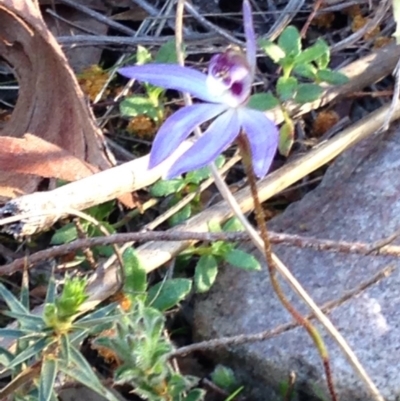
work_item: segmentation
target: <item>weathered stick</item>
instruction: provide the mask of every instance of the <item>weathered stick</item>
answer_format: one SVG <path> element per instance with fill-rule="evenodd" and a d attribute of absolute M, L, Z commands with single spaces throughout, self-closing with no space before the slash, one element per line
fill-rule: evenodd
<path fill-rule="evenodd" d="M 258 184 L 260 199 L 265 200 L 273 196 L 335 158 L 345 150 L 365 138 L 373 134 L 380 129 L 391 105 L 385 105 L 345 130 L 334 138 L 300 158 L 286 165 L 268 176 Z M 147 271 L 149 272 L 159 267 L 181 252 L 194 241 L 179 241 L 175 242 L 153 241 L 145 244 L 137 248 L 138 255 L 144 262 Z M 102 269 L 95 272 L 92 278 L 89 290 L 90 296 L 87 306 L 90 309 L 114 293 L 117 287 L 117 280 L 115 258 L 111 257 Z M 209 221 L 223 222 L 232 216 L 231 209 L 227 207 L 226 202 L 220 202 L 182 224 L 167 231 L 166 233 L 195 231 L 197 232 L 208 231 L 208 225 Z M 244 212 L 252 210 L 253 202 L 248 187 L 235 194 L 235 198 Z M 400 105 L 398 105 L 392 117 L 392 122 L 400 117 Z"/>
<path fill-rule="evenodd" d="M 52 226 L 57 220 L 66 215 L 65 210 L 70 209 L 81 210 L 116 198 L 121 195 L 134 191 L 154 183 L 166 169 L 190 144 L 186 141 L 168 161 L 152 170 L 147 170 L 148 156 L 143 157 L 86 178 L 51 191 L 26 195 L 9 201 L 0 211 L 0 218 L 20 214 L 32 214 L 33 217 L 28 217 L 18 223 L 12 224 L 6 227 L 5 231 L 14 235 L 26 236 L 42 231 Z M 321 98 L 314 102 L 299 106 L 292 104 L 287 105 L 291 115 L 298 116 L 329 103 L 334 99 L 339 99 L 381 79 L 391 73 L 400 56 L 400 46 L 391 46 L 369 55 L 340 70 L 350 78 L 350 82 L 340 87 L 328 87 Z M 264 200 L 263 190 L 265 183 L 270 182 L 271 178 L 278 176 L 288 169 L 289 165 L 262 180 L 260 197 Z M 283 117 L 280 109 L 274 109 L 265 113 L 277 123 L 283 122 Z M 321 153 L 322 165 L 333 158 Z M 292 183 L 303 177 L 310 172 L 306 169 L 307 173 L 294 174 L 295 179 Z M 340 151 L 335 156 L 352 144 L 345 141 Z M 337 142 L 328 141 L 335 146 Z M 311 167 L 311 172 L 316 169 Z M 309 153 L 314 155 L 315 151 Z M 311 161 L 311 165 L 315 162 Z"/>

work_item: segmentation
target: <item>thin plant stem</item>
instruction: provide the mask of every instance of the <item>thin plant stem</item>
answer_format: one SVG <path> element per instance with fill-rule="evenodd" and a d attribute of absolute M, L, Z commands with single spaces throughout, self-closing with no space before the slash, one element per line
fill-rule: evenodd
<path fill-rule="evenodd" d="M 323 363 L 329 392 L 333 401 L 337 401 L 337 399 L 334 387 L 330 365 L 328 352 L 323 340 L 316 327 L 294 307 L 285 295 L 280 284 L 276 274 L 276 264 L 273 258 L 271 244 L 266 224 L 265 214 L 260 201 L 258 194 L 256 179 L 253 168 L 250 146 L 244 134 L 240 134 L 238 140 L 239 145 L 242 155 L 242 160 L 248 180 L 254 204 L 255 216 L 258 227 L 260 231 L 260 235 L 264 244 L 264 253 L 266 260 L 271 283 L 274 291 L 282 304 L 292 316 L 298 324 L 302 326 L 308 333 L 312 339 L 319 353 Z"/>
<path fill-rule="evenodd" d="M 379 391 L 346 341 L 343 337 L 312 299 L 292 274 L 288 268 L 282 263 L 276 255 L 272 254 L 273 259 L 277 270 L 290 285 L 303 301 L 308 305 L 315 315 L 318 320 L 338 344 L 355 371 L 367 386 L 376 401 L 385 401 Z M 232 211 L 241 223 L 258 249 L 262 252 L 264 251 L 264 245 L 261 238 L 244 215 L 239 205 L 226 184 L 220 175 L 214 163 L 210 163 L 210 168 L 217 187 L 222 196 L 232 209 Z M 177 60 L 179 65 L 184 66 L 184 58 L 182 50 L 183 43 L 182 32 L 184 6 L 185 0 L 178 0 L 176 11 L 175 38 L 176 44 Z M 183 93 L 185 105 L 190 105 L 192 102 L 189 94 Z M 196 136 L 202 135 L 199 126 L 195 131 Z"/>

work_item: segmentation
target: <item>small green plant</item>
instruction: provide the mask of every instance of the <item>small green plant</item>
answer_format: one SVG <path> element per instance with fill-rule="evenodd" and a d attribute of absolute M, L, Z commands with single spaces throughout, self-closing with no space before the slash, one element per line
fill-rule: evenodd
<path fill-rule="evenodd" d="M 165 89 L 148 84 L 144 84 L 145 95 L 133 95 L 126 98 L 120 103 L 120 111 L 123 116 L 130 117 L 136 117 L 140 115 L 146 115 L 158 124 L 164 120 L 164 105 L 162 99 L 165 93 Z M 153 61 L 160 63 L 177 63 L 177 58 L 175 45 L 175 41 L 171 40 L 163 44 L 153 58 L 150 52 L 144 47 L 139 45 L 137 49 L 136 58 L 136 65 L 141 65 L 149 63 Z"/>
<path fill-rule="evenodd" d="M 115 309 L 115 305 L 108 305 L 79 319 L 79 309 L 87 297 L 85 279 L 66 277 L 64 287 L 61 293 L 58 297 L 53 276 L 49 282 L 44 309 L 41 316 L 29 312 L 29 300 L 27 288 L 23 288 L 20 301 L 5 286 L 0 283 L 0 295 L 8 306 L 9 310 L 2 313 L 17 320 L 18 325 L 16 329 L 6 328 L 0 329 L 0 336 L 17 341 L 16 352 L 11 352 L 5 348 L 0 349 L 0 362 L 3 367 L 2 372 L 8 371 L 12 373 L 13 378 L 9 384 L 0 391 L 0 398 L 4 399 L 12 393 L 17 400 L 29 400 L 48 401 L 57 399 L 55 388 L 57 374 L 61 373 L 73 380 L 81 383 L 111 401 L 117 401 L 116 397 L 106 388 L 102 384 L 89 364 L 79 350 L 81 343 L 87 336 L 97 334 L 109 326 L 116 316 L 111 316 Z"/>
<path fill-rule="evenodd" d="M 115 209 L 116 203 L 114 201 L 94 206 L 86 210 L 85 213 L 97 220 L 101 226 L 107 230 L 111 234 L 116 232 L 115 228 L 109 223 L 109 216 Z M 57 229 L 53 235 L 50 242 L 51 245 L 56 245 L 65 244 L 78 239 L 79 235 L 76 224 L 74 222 L 70 222 Z M 90 222 L 83 219 L 79 219 L 79 224 L 80 228 L 87 237 L 103 236 L 104 235 L 99 228 L 95 226 Z M 113 252 L 112 246 L 97 246 L 92 248 L 94 256 L 111 256 Z M 85 258 L 81 252 L 78 252 L 75 260 L 79 262 L 84 262 Z"/>
<path fill-rule="evenodd" d="M 201 207 L 199 187 L 202 182 L 210 177 L 211 174 L 209 166 L 193 171 L 192 171 L 181 177 L 169 180 L 160 180 L 151 187 L 150 192 L 153 197 L 165 197 L 169 196 L 168 204 L 169 208 L 175 205 L 182 200 L 185 195 L 191 193 L 197 193 L 193 200 L 172 216 L 168 221 L 171 227 L 181 223 L 191 217 L 194 212 L 199 211 Z M 225 157 L 220 154 L 215 161 L 216 167 L 221 168 L 225 162 Z"/>
<path fill-rule="evenodd" d="M 293 144 L 294 136 L 294 124 L 285 109 L 284 102 L 291 100 L 298 104 L 302 104 L 314 101 L 321 96 L 323 89 L 320 84 L 324 82 L 333 85 L 340 85 L 348 82 L 348 78 L 343 74 L 328 68 L 330 60 L 330 50 L 328 45 L 323 39 L 319 39 L 311 46 L 303 50 L 299 31 L 294 26 L 288 26 L 279 37 L 276 43 L 263 39 L 258 42 L 263 51 L 281 68 L 281 75 L 278 79 L 275 92 L 259 93 L 250 97 L 249 107 L 261 110 L 267 110 L 280 105 L 284 113 L 285 122 L 280 129 L 280 137 L 279 150 L 281 154 L 288 155 Z"/>
<path fill-rule="evenodd" d="M 164 337 L 164 330 L 165 318 L 160 311 L 150 306 L 146 306 L 142 300 L 136 298 L 133 302 L 130 310 L 124 313 L 115 325 L 114 334 L 100 337 L 96 341 L 96 345 L 110 349 L 116 356 L 120 363 L 114 374 L 115 384 L 130 384 L 133 388 L 135 393 L 147 400 L 152 401 L 198 401 L 204 398 L 204 391 L 196 387 L 199 379 L 189 376 L 184 376 L 174 371 L 168 361 L 169 355 L 173 348 L 172 344 Z"/>
<path fill-rule="evenodd" d="M 247 270 L 261 270 L 260 264 L 254 256 L 242 250 L 237 248 L 235 243 L 231 243 L 222 241 L 216 241 L 210 244 L 205 244 L 195 247 L 191 247 L 184 251 L 181 255 L 186 257 L 188 255 L 195 255 L 199 256 L 195 269 L 194 282 L 196 291 L 200 293 L 208 291 L 215 281 L 218 273 L 218 267 L 221 263 L 226 262 L 235 267 Z M 232 231 L 238 231 L 243 229 L 237 219 L 230 219 L 221 227 L 219 223 L 213 222 L 209 222 L 209 228 L 211 232 Z"/>

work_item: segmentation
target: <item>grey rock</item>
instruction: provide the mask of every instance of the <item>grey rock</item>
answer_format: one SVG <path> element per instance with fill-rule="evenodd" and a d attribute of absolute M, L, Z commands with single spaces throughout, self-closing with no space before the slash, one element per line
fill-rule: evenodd
<path fill-rule="evenodd" d="M 289 268 L 317 303 L 321 305 L 328 301 L 340 299 L 345 293 L 355 288 L 389 265 L 395 266 L 393 273 L 335 308 L 328 314 L 331 320 L 344 336 L 387 401 L 394 401 L 400 394 L 400 260 L 393 257 L 352 255 L 298 248 L 282 245 L 274 247 L 274 251 Z M 393 132 L 370 139 L 347 151 L 331 165 L 319 186 L 269 223 L 269 229 L 323 239 L 366 242 L 371 243 L 387 237 L 400 227 L 400 133 Z M 198 335 L 198 340 L 261 332 L 293 320 L 279 302 L 271 287 L 265 265 L 263 271 L 250 273 L 228 266 L 221 267 L 216 284 L 208 294 L 197 299 L 195 310 L 195 331 Z M 296 371 L 298 394 L 315 394 L 315 388 L 327 394 L 321 361 L 311 340 L 302 328 L 295 328 L 266 341 L 227 348 L 220 351 L 219 357 L 234 368 L 247 386 L 253 400 L 283 399 L 278 393 L 279 384 L 286 381 L 290 371 Z M 341 401 L 372 400 L 368 390 L 355 374 L 340 350 L 329 336 L 318 326 L 325 339 L 330 354 L 335 385 Z M 299 310 L 305 313 L 309 312 L 281 279 L 286 293 Z M 248 250 L 263 260 L 262 256 L 249 245 Z"/>

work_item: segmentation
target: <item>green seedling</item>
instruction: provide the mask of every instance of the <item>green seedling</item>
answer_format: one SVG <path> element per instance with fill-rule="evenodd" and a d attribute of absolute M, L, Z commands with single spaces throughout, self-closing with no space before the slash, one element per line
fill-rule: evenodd
<path fill-rule="evenodd" d="M 333 85 L 340 85 L 348 82 L 348 78 L 343 74 L 328 68 L 330 57 L 330 50 L 328 45 L 323 39 L 319 39 L 310 47 L 303 50 L 299 31 L 294 26 L 288 26 L 278 38 L 277 43 L 264 39 L 259 40 L 259 44 L 267 56 L 271 58 L 280 67 L 281 75 L 277 80 L 275 92 L 259 93 L 251 96 L 248 106 L 260 110 L 268 110 L 280 105 L 283 112 L 284 122 L 280 130 L 280 137 L 279 150 L 282 155 L 288 156 L 294 142 L 294 124 L 287 112 L 284 105 L 286 101 L 292 101 L 300 105 L 317 100 L 321 95 L 323 91 L 322 83 L 327 83 Z"/>
<path fill-rule="evenodd" d="M 191 217 L 194 212 L 200 211 L 201 205 L 199 187 L 202 182 L 210 177 L 211 173 L 209 167 L 205 167 L 188 173 L 182 177 L 169 180 L 160 180 L 151 187 L 150 192 L 153 197 L 169 197 L 168 206 L 171 207 L 175 205 L 184 198 L 184 196 L 190 193 L 197 193 L 193 200 L 171 217 L 168 221 L 171 227 L 181 223 Z M 225 157 L 221 155 L 215 160 L 216 167 L 221 168 L 225 162 Z"/>

